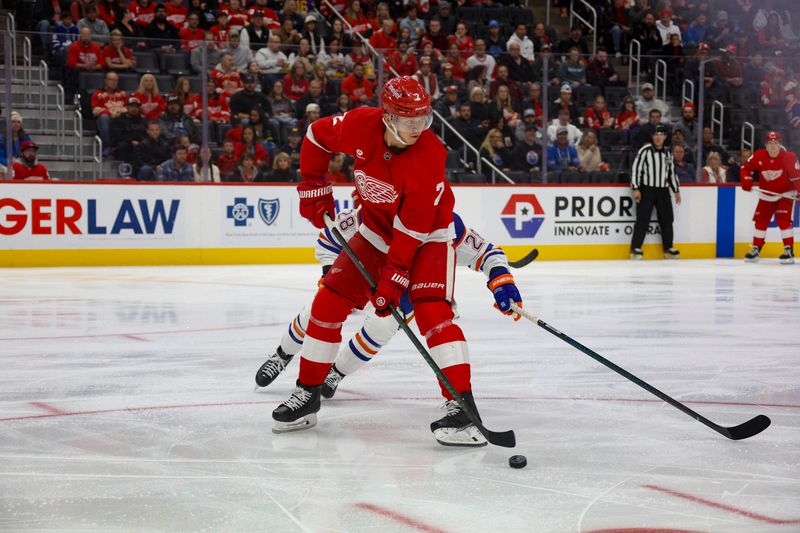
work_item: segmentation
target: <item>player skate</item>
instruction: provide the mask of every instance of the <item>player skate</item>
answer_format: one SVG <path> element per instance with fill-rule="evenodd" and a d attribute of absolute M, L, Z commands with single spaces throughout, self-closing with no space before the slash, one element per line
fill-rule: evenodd
<path fill-rule="evenodd" d="M 259 387 L 265 387 L 272 383 L 279 374 L 284 370 L 294 357 L 294 355 L 286 354 L 279 345 L 276 352 L 269 357 L 256 373 L 255 380 Z"/>
<path fill-rule="evenodd" d="M 673 248 L 669 248 L 669 249 L 664 251 L 664 258 L 667 259 L 677 260 L 680 259 L 680 253 L 677 249 Z"/>
<path fill-rule="evenodd" d="M 298 380 L 291 396 L 274 410 L 272 415 L 275 422 L 273 428 L 273 433 L 282 433 L 313 428 L 317 422 L 316 414 L 320 409 L 320 386 L 305 386 Z"/>
<path fill-rule="evenodd" d="M 642 260 L 643 258 L 643 253 L 641 249 L 639 248 L 635 248 L 631 250 L 630 255 L 630 259 L 633 260 Z"/>
<path fill-rule="evenodd" d="M 447 446 L 479 447 L 487 445 L 486 439 L 472 423 L 455 400 L 449 400 L 441 406 L 447 410 L 447 415 L 431 423 L 430 427 L 437 441 L 441 444 Z M 461 397 L 475 415 L 480 418 L 471 392 L 464 392 Z"/>
<path fill-rule="evenodd" d="M 321 388 L 321 395 L 327 399 L 331 399 L 335 394 L 336 390 L 343 379 L 346 376 L 340 372 L 334 364 L 328 374 Z"/>
<path fill-rule="evenodd" d="M 779 258 L 781 264 L 794 264 L 795 261 L 794 258 L 793 250 L 791 246 L 784 246 L 784 252 Z"/>
<path fill-rule="evenodd" d="M 745 254 L 745 261 L 752 263 L 758 262 L 760 258 L 760 248 L 754 245 L 749 252 Z"/>

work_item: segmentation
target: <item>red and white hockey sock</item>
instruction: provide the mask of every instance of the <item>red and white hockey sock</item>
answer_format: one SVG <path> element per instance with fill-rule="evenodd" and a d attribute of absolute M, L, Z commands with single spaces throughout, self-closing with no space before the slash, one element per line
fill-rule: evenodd
<path fill-rule="evenodd" d="M 794 243 L 793 233 L 793 229 L 791 227 L 787 229 L 781 229 L 781 236 L 783 241 L 783 245 L 786 246 L 793 247 Z"/>
<path fill-rule="evenodd" d="M 306 329 L 306 335 L 303 343 L 299 379 L 302 384 L 309 386 L 322 385 L 336 357 L 341 339 L 341 331 L 342 323 L 346 318 L 353 306 L 352 302 L 324 286 L 316 295 Z"/>
<path fill-rule="evenodd" d="M 753 242 L 753 246 L 758 247 L 760 250 L 764 246 L 766 234 L 766 228 L 762 229 L 756 228 L 754 232 Z"/>

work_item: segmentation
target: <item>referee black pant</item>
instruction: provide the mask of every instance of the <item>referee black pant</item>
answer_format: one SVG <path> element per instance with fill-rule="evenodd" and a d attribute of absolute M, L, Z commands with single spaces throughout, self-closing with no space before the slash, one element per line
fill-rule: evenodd
<path fill-rule="evenodd" d="M 641 199 L 636 208 L 636 218 L 631 245 L 632 249 L 640 249 L 646 237 L 653 208 L 655 207 L 657 214 L 657 219 L 662 233 L 663 249 L 668 251 L 673 245 L 673 212 L 670 188 L 642 186 L 638 189 L 641 193 Z"/>

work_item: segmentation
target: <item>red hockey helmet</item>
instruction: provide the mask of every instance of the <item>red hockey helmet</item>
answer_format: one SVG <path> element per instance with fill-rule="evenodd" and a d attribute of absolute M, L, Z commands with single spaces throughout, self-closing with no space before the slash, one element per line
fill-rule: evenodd
<path fill-rule="evenodd" d="M 416 79 L 410 76 L 402 76 L 390 80 L 384 84 L 381 99 L 383 108 L 386 112 L 397 116 L 410 118 L 431 115 L 431 100 L 428 94 Z"/>
<path fill-rule="evenodd" d="M 769 142 L 773 141 L 782 142 L 782 137 L 780 132 L 778 131 L 768 131 L 766 134 L 765 138 L 765 142 Z"/>

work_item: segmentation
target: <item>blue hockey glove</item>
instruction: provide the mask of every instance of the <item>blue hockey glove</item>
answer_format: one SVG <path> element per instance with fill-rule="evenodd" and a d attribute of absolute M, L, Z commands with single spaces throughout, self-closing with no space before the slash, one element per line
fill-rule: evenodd
<path fill-rule="evenodd" d="M 516 286 L 512 275 L 505 268 L 497 267 L 492 269 L 487 286 L 492 292 L 495 299 L 494 307 L 504 314 L 513 316 L 515 321 L 519 320 L 522 317 L 511 309 L 511 302 L 516 303 L 517 307 L 522 307 L 522 298 Z"/>

